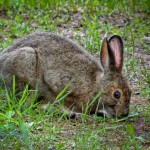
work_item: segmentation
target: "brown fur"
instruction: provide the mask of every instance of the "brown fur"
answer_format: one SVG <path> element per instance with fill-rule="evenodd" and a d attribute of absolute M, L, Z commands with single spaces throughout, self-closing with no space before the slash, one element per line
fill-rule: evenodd
<path fill-rule="evenodd" d="M 103 68 L 100 62 L 91 55 L 81 47 L 72 41 L 64 37 L 59 36 L 51 33 L 42 32 L 28 35 L 22 38 L 17 40 L 10 46 L 3 51 L 0 55 L 0 76 L 4 77 L 7 87 L 11 87 L 12 81 L 12 76 L 15 75 L 18 87 L 22 87 L 23 83 L 28 83 L 31 89 L 35 89 L 37 82 L 38 84 L 39 97 L 44 97 L 52 102 L 54 101 L 56 97 L 60 92 L 67 84 L 71 82 L 71 86 L 69 88 L 72 92 L 65 100 L 64 102 L 66 106 L 75 112 L 82 112 L 82 109 L 86 107 L 87 103 L 91 102 L 92 98 L 102 91 L 102 93 L 99 99 L 95 101 L 91 107 L 89 108 L 89 112 L 95 112 L 97 108 L 102 111 L 106 107 L 108 114 L 105 116 L 110 117 L 119 116 L 124 116 L 128 114 L 130 98 L 131 93 L 125 80 L 120 71 L 113 70 L 108 61 L 105 65 L 103 60 L 103 65 L 108 67 L 107 69 Z M 119 100 L 114 99 L 112 93 L 118 88 L 122 94 Z"/>

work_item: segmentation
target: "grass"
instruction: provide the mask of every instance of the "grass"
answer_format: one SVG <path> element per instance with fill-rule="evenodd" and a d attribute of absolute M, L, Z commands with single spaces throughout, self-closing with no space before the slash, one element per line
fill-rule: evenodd
<path fill-rule="evenodd" d="M 22 93 L 16 94 L 15 83 L 15 79 L 14 79 L 12 91 L 10 94 L 5 88 L 0 87 L 0 149 L 56 149 L 60 150 L 67 149 L 121 149 L 148 149 L 150 145 L 150 128 L 149 130 L 150 122 L 150 104 L 148 101 L 150 98 L 150 72 L 148 64 L 149 49 L 149 45 L 146 44 L 143 38 L 149 36 L 150 26 L 149 12 L 150 8 L 150 0 L 131 0 L 133 1 L 125 0 L 117 2 L 113 0 L 100 1 L 96 0 L 90 1 L 81 0 L 73 1 L 75 0 L 61 1 L 55 0 L 31 1 L 17 0 L 13 1 L 9 0 L 0 0 L 0 52 L 15 39 L 32 32 L 44 30 L 64 35 L 75 40 L 92 53 L 97 56 L 99 52 L 101 44 L 101 40 L 105 35 L 109 36 L 113 34 L 118 34 L 122 36 L 125 46 L 125 61 L 124 68 L 133 91 L 130 112 L 131 116 L 123 119 L 109 119 L 96 116 L 97 115 L 90 116 L 85 113 L 76 119 L 67 119 L 65 114 L 60 113 L 61 105 L 56 108 L 54 104 L 49 104 L 49 109 L 43 111 L 40 107 L 40 104 L 35 102 L 37 94 L 37 91 L 30 91 L 27 85 Z M 57 103 L 62 100 L 69 93 L 65 93 L 66 89 L 63 90 L 58 96 L 56 101 Z M 32 99 L 31 103 L 28 102 Z"/>

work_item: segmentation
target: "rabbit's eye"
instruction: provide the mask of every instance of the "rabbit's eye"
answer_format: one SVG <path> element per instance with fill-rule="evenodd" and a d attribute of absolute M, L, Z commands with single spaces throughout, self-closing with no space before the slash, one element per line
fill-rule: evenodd
<path fill-rule="evenodd" d="M 116 98 L 119 99 L 121 95 L 119 91 L 115 91 L 113 95 L 115 99 Z"/>

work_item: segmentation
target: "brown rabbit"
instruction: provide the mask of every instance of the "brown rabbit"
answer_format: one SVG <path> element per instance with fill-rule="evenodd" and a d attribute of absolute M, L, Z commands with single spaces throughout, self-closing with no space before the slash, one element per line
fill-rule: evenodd
<path fill-rule="evenodd" d="M 122 74 L 123 58 L 123 43 L 121 37 L 117 35 L 113 35 L 110 39 L 104 38 L 101 48 L 100 62 L 90 54 L 77 44 L 70 40 L 64 37 L 50 33 L 45 32 L 36 33 L 30 34 L 22 38 L 17 40 L 0 54 L 0 76 L 5 79 L 5 83 L 8 88 L 12 87 L 12 78 L 14 74 L 16 77 L 16 83 L 20 89 L 24 83 L 27 83 L 31 89 L 35 89 L 38 83 L 38 87 L 39 97 L 44 97 L 52 102 L 54 101 L 56 97 L 67 84 L 71 82 L 71 84 L 68 89 L 72 91 L 70 95 L 64 100 L 64 105 L 72 111 L 79 113 L 86 109 L 87 105 L 91 104 L 88 110 L 89 113 L 94 113 L 97 109 L 97 113 L 101 113 L 108 117 L 118 117 L 127 116 L 129 112 L 129 108 L 131 93 L 125 78 Z M 101 95 L 93 102 L 93 98 L 97 96 L 97 94 Z"/>

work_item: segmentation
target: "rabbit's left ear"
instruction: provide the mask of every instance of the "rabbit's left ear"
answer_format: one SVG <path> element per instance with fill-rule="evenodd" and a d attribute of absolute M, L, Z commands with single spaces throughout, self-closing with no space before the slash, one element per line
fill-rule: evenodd
<path fill-rule="evenodd" d="M 123 62 L 123 43 L 121 37 L 118 35 L 112 35 L 114 36 L 110 37 L 110 40 L 109 38 L 107 45 L 108 43 L 107 47 L 108 45 L 109 60 L 109 66 L 110 64 L 109 68 L 113 71 L 120 71 L 122 70 Z"/>

